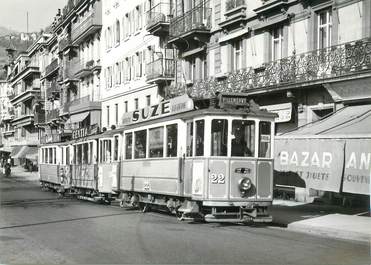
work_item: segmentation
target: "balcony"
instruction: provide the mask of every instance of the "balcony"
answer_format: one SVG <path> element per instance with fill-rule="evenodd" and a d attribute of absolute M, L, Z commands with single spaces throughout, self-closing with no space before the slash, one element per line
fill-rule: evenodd
<path fill-rule="evenodd" d="M 35 118 L 34 113 L 29 112 L 27 113 L 21 113 L 15 116 L 13 120 L 12 121 L 12 125 L 17 127 L 26 126 L 34 124 Z"/>
<path fill-rule="evenodd" d="M 22 86 L 18 86 L 14 89 L 15 91 L 15 95 L 11 100 L 10 98 L 10 102 L 14 105 L 18 103 L 26 101 L 37 96 L 40 96 L 40 83 L 38 80 L 34 80 L 34 81 L 31 86 L 27 86 L 24 82 L 20 85 Z"/>
<path fill-rule="evenodd" d="M 247 21 L 246 9 L 247 10 L 246 0 L 229 0 L 226 2 L 225 13 L 224 12 L 225 19 L 221 22 L 219 23 L 220 27 L 225 28 L 229 28 L 230 26 L 236 24 L 239 28 L 241 25 L 241 23 L 246 23 Z"/>
<path fill-rule="evenodd" d="M 38 66 L 34 66 L 34 65 L 29 64 L 21 68 L 19 72 L 13 76 L 13 78 L 9 81 L 14 82 L 20 79 L 25 79 L 29 77 L 29 76 L 36 75 L 40 75 L 40 70 Z"/>
<path fill-rule="evenodd" d="M 169 26 L 170 20 L 172 17 L 172 15 L 170 15 L 170 3 L 161 2 L 160 3 L 156 5 L 148 11 L 147 10 L 146 21 L 146 28 L 148 32 L 155 36 L 166 36 L 169 32 Z"/>
<path fill-rule="evenodd" d="M 47 99 L 54 100 L 54 99 L 58 99 L 60 95 L 61 89 L 58 83 L 54 81 L 49 83 L 46 89 L 46 93 Z"/>
<path fill-rule="evenodd" d="M 296 55 L 263 64 L 260 68 L 247 68 L 228 74 L 224 80 L 219 80 L 212 78 L 194 83 L 193 87 L 177 86 L 168 88 L 169 96 L 181 95 L 187 93 L 193 97 L 198 98 L 207 98 L 214 97 L 216 92 L 241 92 L 255 94 L 267 92 L 267 90 L 274 91 L 319 85 L 346 80 L 350 80 L 355 77 L 365 76 L 367 77 L 371 75 L 371 63 L 369 59 L 371 56 L 371 38 L 360 40 Z"/>
<path fill-rule="evenodd" d="M 99 60 L 97 61 L 91 60 L 85 63 L 81 63 L 79 68 L 77 68 L 75 75 L 75 77 L 80 79 L 93 74 L 95 70 L 96 71 L 100 71 L 101 69 L 100 62 Z"/>
<path fill-rule="evenodd" d="M 40 125 L 45 123 L 45 113 L 41 112 L 43 113 L 36 113 L 35 115 L 34 124 L 36 125 Z"/>
<path fill-rule="evenodd" d="M 59 64 L 58 63 L 58 59 L 56 58 L 54 59 L 53 59 L 51 63 L 47 66 L 46 65 L 45 74 L 45 78 L 47 78 L 54 74 L 58 73 Z"/>
<path fill-rule="evenodd" d="M 71 114 L 79 112 L 82 112 L 94 110 L 101 110 L 101 103 L 97 101 L 93 101 L 93 99 L 91 99 L 91 96 L 87 96 L 80 98 L 70 102 L 69 107 L 69 113 Z"/>
<path fill-rule="evenodd" d="M 59 119 L 60 113 L 60 109 L 53 109 L 51 110 L 47 110 L 46 113 L 46 123 L 50 123 L 55 121 Z"/>
<path fill-rule="evenodd" d="M 63 62 L 63 66 L 61 71 L 62 81 L 60 82 L 64 83 L 75 82 L 80 81 L 75 77 L 75 73 L 79 71 L 81 67 L 77 58 L 74 58 L 74 59 L 66 61 Z"/>
<path fill-rule="evenodd" d="M 147 64 L 146 69 L 146 78 L 147 82 L 152 83 L 160 84 L 161 83 L 165 83 L 174 80 L 175 72 L 175 63 L 174 59 L 169 59 L 161 58 Z"/>
<path fill-rule="evenodd" d="M 93 10 L 84 15 L 84 17 L 79 17 L 80 21 L 78 21 L 72 25 L 71 39 L 73 45 L 77 45 L 81 43 L 83 41 L 89 36 L 95 33 L 100 30 L 101 30 L 102 26 L 102 18 L 101 1 L 100 3 L 99 1 L 95 3 L 95 6 Z"/>
<path fill-rule="evenodd" d="M 3 136 L 10 136 L 14 135 L 15 131 L 15 128 L 12 126 L 8 128 L 3 131 Z"/>
<path fill-rule="evenodd" d="M 64 38 L 60 40 L 58 45 L 59 47 L 59 52 L 62 53 L 60 52 L 65 52 L 69 50 L 70 49 L 77 48 L 77 46 L 72 44 L 72 40 L 69 38 Z"/>
<path fill-rule="evenodd" d="M 40 143 L 37 132 L 26 136 L 18 136 L 15 134 L 14 140 L 15 140 L 14 144 L 11 145 L 38 145 Z"/>
<path fill-rule="evenodd" d="M 170 37 L 168 42 L 169 44 L 173 43 L 184 48 L 187 47 L 187 43 L 194 42 L 196 41 L 197 43 L 201 41 L 202 43 L 207 42 L 210 35 L 211 25 L 211 8 L 206 8 L 201 6 L 193 9 L 178 17 L 176 17 L 170 21 L 169 32 Z"/>

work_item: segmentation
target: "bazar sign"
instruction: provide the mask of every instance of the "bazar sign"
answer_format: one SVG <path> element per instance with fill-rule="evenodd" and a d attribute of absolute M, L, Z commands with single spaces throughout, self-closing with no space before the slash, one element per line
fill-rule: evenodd
<path fill-rule="evenodd" d="M 138 110 L 126 113 L 122 117 L 122 125 L 126 125 L 145 121 L 166 116 L 193 110 L 194 107 L 193 100 L 186 95 L 178 97 L 168 100 L 163 101 L 158 104 L 154 105 Z"/>
<path fill-rule="evenodd" d="M 305 181 L 307 187 L 320 190 L 339 192 L 340 188 L 344 157 L 343 151 L 344 143 L 343 141 L 331 141 L 319 139 L 276 139 L 276 152 L 275 159 L 276 157 L 275 170 L 283 172 L 292 172 Z"/>

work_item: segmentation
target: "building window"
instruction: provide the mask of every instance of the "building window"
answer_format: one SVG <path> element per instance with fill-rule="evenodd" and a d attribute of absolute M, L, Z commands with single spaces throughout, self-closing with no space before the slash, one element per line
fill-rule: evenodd
<path fill-rule="evenodd" d="M 189 66 L 190 80 L 193 82 L 195 82 L 197 78 L 196 69 L 196 58 L 192 58 L 189 62 Z"/>
<path fill-rule="evenodd" d="M 115 119 L 116 123 L 114 124 L 118 125 L 118 119 L 119 113 L 118 108 L 118 104 L 115 104 Z"/>
<path fill-rule="evenodd" d="M 147 95 L 146 98 L 146 102 L 147 106 L 150 106 L 151 104 L 151 95 Z"/>
<path fill-rule="evenodd" d="M 283 28 L 282 26 L 272 30 L 272 60 L 277 60 L 282 58 L 283 42 Z"/>
<path fill-rule="evenodd" d="M 110 121 L 110 107 L 108 106 L 106 106 L 106 110 L 107 120 L 107 127 L 109 127 Z"/>
<path fill-rule="evenodd" d="M 134 99 L 135 110 L 138 110 L 139 108 L 139 99 L 137 98 Z"/>
<path fill-rule="evenodd" d="M 232 54 L 233 61 L 232 65 L 233 67 L 232 71 L 234 71 L 238 70 L 242 68 L 242 40 L 239 40 L 233 43 L 233 56 Z"/>
<path fill-rule="evenodd" d="M 125 113 L 129 112 L 128 111 L 128 101 L 125 101 L 124 103 Z"/>
<path fill-rule="evenodd" d="M 331 9 L 328 9 L 318 12 L 317 16 L 318 18 L 318 45 L 317 49 L 322 49 L 331 46 L 331 42 L 332 22 L 332 13 Z"/>
<path fill-rule="evenodd" d="M 115 33 L 116 44 L 119 44 L 120 42 L 120 34 L 121 30 L 120 28 L 120 24 L 119 20 L 116 20 L 116 35 Z"/>

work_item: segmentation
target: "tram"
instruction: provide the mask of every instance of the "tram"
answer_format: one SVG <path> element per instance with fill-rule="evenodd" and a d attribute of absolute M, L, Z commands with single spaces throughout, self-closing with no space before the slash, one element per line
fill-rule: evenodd
<path fill-rule="evenodd" d="M 156 105 L 124 114 L 122 118 L 122 127 L 99 134 L 85 137 L 56 147 L 55 151 L 45 151 L 55 146 L 42 146 L 40 152 L 41 162 L 46 158 L 47 163 L 41 163 L 40 179 L 44 184 L 48 183 L 46 175 L 54 176 L 56 172 L 50 173 L 44 167 L 50 164 L 58 171 L 58 167 L 69 167 L 69 188 L 82 198 L 113 200 L 118 201 L 122 207 L 132 206 L 141 207 L 145 211 L 156 206 L 177 214 L 181 220 L 190 220 L 199 219 L 209 222 L 271 222 L 272 218 L 267 210 L 273 199 L 273 166 L 274 120 L 277 115 L 261 109 L 245 95 L 220 94 L 216 99 L 195 101 L 186 95 L 161 102 Z M 45 156 L 45 152 L 50 153 L 56 152 L 61 154 L 61 160 L 50 160 L 49 156 Z"/>

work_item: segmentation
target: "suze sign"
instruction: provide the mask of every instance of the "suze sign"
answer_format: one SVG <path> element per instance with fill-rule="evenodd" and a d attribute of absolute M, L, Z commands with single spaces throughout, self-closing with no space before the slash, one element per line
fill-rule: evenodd
<path fill-rule="evenodd" d="M 178 97 L 168 100 L 163 101 L 155 105 L 149 106 L 145 108 L 126 113 L 122 116 L 122 120 L 121 125 L 127 125 L 131 124 L 145 121 L 161 117 L 175 114 L 188 111 L 193 110 L 194 107 L 193 100 L 186 95 L 182 96 Z"/>

